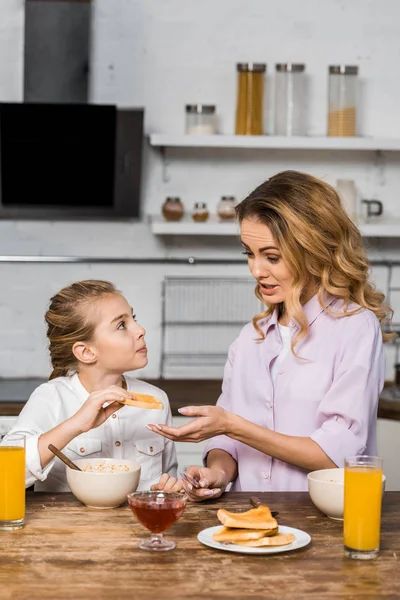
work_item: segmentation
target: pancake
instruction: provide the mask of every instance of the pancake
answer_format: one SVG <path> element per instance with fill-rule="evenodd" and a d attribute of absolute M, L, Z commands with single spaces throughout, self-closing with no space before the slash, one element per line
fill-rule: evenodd
<path fill-rule="evenodd" d="M 276 546 L 282 546 L 287 545 L 293 542 L 295 538 L 294 534 L 281 534 L 277 533 L 279 534 L 269 537 L 264 537 L 260 539 L 245 540 L 241 541 L 236 541 L 235 544 L 238 545 L 250 547 Z"/>
<path fill-rule="evenodd" d="M 153 396 L 134 392 L 128 392 L 132 395 L 132 399 L 119 400 L 118 402 L 125 405 L 139 408 L 152 409 L 160 410 L 163 409 L 163 403 L 159 400 Z"/>
<path fill-rule="evenodd" d="M 277 529 L 278 525 L 276 519 L 272 517 L 270 510 L 267 506 L 262 505 L 257 508 L 251 509 L 245 512 L 232 513 L 222 509 L 218 510 L 217 516 L 221 523 L 226 527 L 233 528 L 257 530 L 272 530 Z"/>
<path fill-rule="evenodd" d="M 267 530 L 247 529 L 239 529 L 223 527 L 213 535 L 213 540 L 217 542 L 228 542 L 236 544 L 240 543 L 242 541 L 258 540 L 266 536 L 272 536 L 278 533 L 278 528 L 274 529 Z"/>

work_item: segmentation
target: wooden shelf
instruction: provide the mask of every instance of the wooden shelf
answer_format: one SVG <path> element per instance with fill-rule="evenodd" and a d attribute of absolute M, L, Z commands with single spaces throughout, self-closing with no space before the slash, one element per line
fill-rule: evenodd
<path fill-rule="evenodd" d="M 400 151 L 400 138 L 356 137 L 337 137 L 315 136 L 299 137 L 261 136 L 213 135 L 202 135 L 164 134 L 154 133 L 149 136 L 150 144 L 155 147 L 210 148 L 265 149 L 277 150 L 281 149 L 294 150 L 329 150 L 352 151 Z"/>

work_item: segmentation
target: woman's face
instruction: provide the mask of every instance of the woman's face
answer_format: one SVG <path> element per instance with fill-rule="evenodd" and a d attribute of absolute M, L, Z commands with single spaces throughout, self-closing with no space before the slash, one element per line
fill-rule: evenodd
<path fill-rule="evenodd" d="M 241 239 L 244 250 L 247 255 L 249 268 L 253 277 L 258 281 L 261 294 L 266 303 L 271 304 L 284 303 L 291 289 L 293 282 L 293 277 L 281 254 L 280 250 L 268 226 L 258 221 L 249 218 L 242 221 L 241 226 Z"/>
<path fill-rule="evenodd" d="M 146 343 L 144 337 L 146 332 L 137 322 L 132 309 L 125 298 L 119 292 L 105 297 L 97 306 L 93 307 L 93 314 L 88 316 L 96 321 L 96 327 L 93 340 L 88 345 L 96 356 L 96 364 L 106 372 L 113 373 L 120 373 L 145 367 L 148 361 Z"/>

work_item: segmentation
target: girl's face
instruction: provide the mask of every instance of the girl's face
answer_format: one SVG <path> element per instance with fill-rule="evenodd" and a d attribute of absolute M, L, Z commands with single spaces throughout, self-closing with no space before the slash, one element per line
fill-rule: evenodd
<path fill-rule="evenodd" d="M 146 343 L 144 338 L 146 331 L 136 322 L 136 318 L 126 299 L 118 293 L 106 296 L 93 310 L 93 314 L 88 315 L 97 323 L 92 342 L 88 345 L 96 358 L 96 365 L 108 373 L 119 374 L 127 371 L 139 369 L 144 367 L 148 364 Z"/>
<path fill-rule="evenodd" d="M 243 219 L 241 226 L 241 239 L 244 250 L 247 255 L 249 268 L 253 277 L 257 280 L 261 294 L 266 303 L 271 304 L 275 304 L 284 303 L 291 289 L 293 282 L 293 277 L 281 254 L 280 250 L 268 226 L 253 219 Z"/>

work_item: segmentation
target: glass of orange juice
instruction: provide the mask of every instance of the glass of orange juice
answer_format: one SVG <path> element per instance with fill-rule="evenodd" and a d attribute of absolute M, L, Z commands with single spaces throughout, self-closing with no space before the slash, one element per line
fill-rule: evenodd
<path fill-rule="evenodd" d="M 372 559 L 379 556 L 381 511 L 383 485 L 382 480 L 382 459 L 374 456 L 357 456 L 345 458 L 344 483 L 344 548 L 345 556 L 357 559 Z"/>
<path fill-rule="evenodd" d="M 8 436 L 0 447 L 0 530 L 9 530 L 18 529 L 24 526 L 25 510 L 25 436 L 16 434 Z"/>

